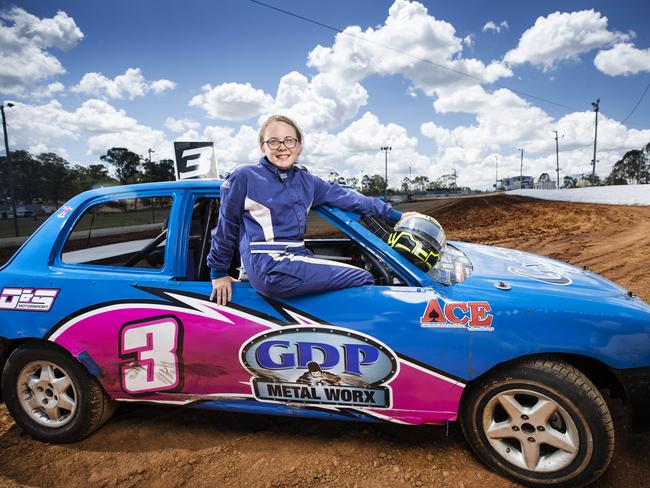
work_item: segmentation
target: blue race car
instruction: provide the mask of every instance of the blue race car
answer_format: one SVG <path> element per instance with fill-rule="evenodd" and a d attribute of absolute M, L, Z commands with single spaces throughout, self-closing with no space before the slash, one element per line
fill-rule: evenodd
<path fill-rule="evenodd" d="M 233 301 L 225 307 L 212 303 L 206 258 L 218 212 L 220 182 L 197 180 L 96 189 L 75 197 L 53 214 L 0 270 L 0 366 L 3 398 L 16 423 L 35 438 L 47 442 L 71 442 L 89 435 L 110 418 L 118 401 L 162 403 L 231 411 L 403 424 L 441 424 L 458 419 L 471 446 L 488 466 L 522 483 L 534 486 L 580 486 L 595 480 L 607 468 L 614 451 L 614 425 L 600 389 L 607 389 L 625 400 L 635 430 L 649 430 L 650 388 L 650 306 L 622 288 L 587 271 L 525 252 L 451 241 L 439 262 L 427 273 L 386 243 L 389 231 L 383 222 L 324 206 L 312 211 L 306 245 L 315 255 L 368 269 L 375 278 L 375 285 L 279 300 L 260 295 L 251 287 L 236 255 L 230 273 L 243 281 L 234 284 Z"/>

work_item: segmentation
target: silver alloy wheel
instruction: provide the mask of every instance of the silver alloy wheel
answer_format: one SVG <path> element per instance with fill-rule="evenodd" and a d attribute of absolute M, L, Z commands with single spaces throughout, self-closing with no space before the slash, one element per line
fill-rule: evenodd
<path fill-rule="evenodd" d="M 513 389 L 500 392 L 486 404 L 482 417 L 482 426 L 487 440 L 497 453 L 508 462 L 520 468 L 538 473 L 555 472 L 565 468 L 576 458 L 579 448 L 579 435 L 577 426 L 569 414 L 559 403 L 545 395 L 535 391 L 526 389 Z"/>
<path fill-rule="evenodd" d="M 27 364 L 20 372 L 16 386 L 19 400 L 22 407 L 31 419 L 39 424 L 47 427 L 56 428 L 62 427 L 72 420 L 77 409 L 78 395 L 75 386 L 67 372 L 56 364 L 48 361 L 34 361 Z"/>

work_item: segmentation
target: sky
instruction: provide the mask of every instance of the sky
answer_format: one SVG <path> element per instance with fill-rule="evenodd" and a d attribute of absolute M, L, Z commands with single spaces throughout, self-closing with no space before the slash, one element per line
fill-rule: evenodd
<path fill-rule="evenodd" d="M 608 1 L 476 1 L 342 0 L 316 1 L 282 0 L 185 0 L 114 0 L 101 2 L 31 0 L 0 3 L 0 102 L 15 104 L 6 110 L 10 149 L 59 153 L 72 164 L 95 165 L 110 147 L 125 147 L 146 157 L 150 148 L 154 159 L 173 158 L 173 141 L 213 141 L 220 171 L 258 160 L 257 129 L 268 115 L 281 112 L 297 120 L 306 135 L 301 162 L 323 178 L 334 171 L 346 177 L 384 173 L 385 153 L 379 149 L 388 145 L 388 186 L 396 186 L 407 176 L 425 175 L 432 181 L 455 170 L 458 185 L 491 190 L 496 178 L 519 175 L 523 148 L 523 174 L 537 177 L 545 171 L 556 180 L 555 130 L 558 134 L 560 177 L 591 172 L 595 115 L 591 104 L 599 98 L 597 173 L 604 178 L 625 152 L 650 143 L 650 93 L 644 94 L 650 84 L 650 2 L 635 0 Z"/>

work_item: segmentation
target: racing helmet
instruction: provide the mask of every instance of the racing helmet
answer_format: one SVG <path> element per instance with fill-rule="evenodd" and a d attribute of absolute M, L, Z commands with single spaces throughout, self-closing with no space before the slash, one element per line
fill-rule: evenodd
<path fill-rule="evenodd" d="M 399 252 L 422 270 L 429 271 L 441 259 L 446 247 L 446 236 L 442 227 L 436 219 L 422 214 L 416 214 L 399 221 L 388 238 L 387 244 Z"/>

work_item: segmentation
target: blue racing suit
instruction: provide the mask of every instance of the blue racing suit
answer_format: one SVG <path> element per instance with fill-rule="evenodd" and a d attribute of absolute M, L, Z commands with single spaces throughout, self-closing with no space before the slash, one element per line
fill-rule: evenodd
<path fill-rule="evenodd" d="M 218 223 L 212 231 L 211 249 L 207 260 L 212 279 L 227 276 L 235 247 L 239 242 L 239 252 L 250 283 L 259 292 L 265 295 L 280 298 L 374 283 L 371 273 L 366 270 L 347 264 L 312 257 L 312 253 L 303 245 L 309 209 L 324 204 L 345 210 L 378 217 L 391 222 L 397 222 L 402 214 L 380 200 L 365 196 L 337 185 L 325 182 L 298 164 L 287 170 L 281 170 L 262 157 L 257 164 L 238 166 L 221 186 L 221 201 Z"/>

